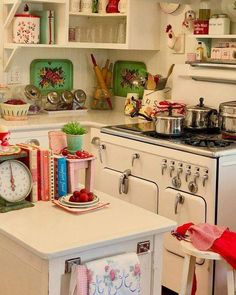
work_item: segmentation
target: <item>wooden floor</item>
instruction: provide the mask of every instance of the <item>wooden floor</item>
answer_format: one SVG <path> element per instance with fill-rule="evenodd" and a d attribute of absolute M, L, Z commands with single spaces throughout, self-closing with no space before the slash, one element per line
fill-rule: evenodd
<path fill-rule="evenodd" d="M 164 287 L 162 287 L 162 295 L 178 295 L 178 294 Z"/>

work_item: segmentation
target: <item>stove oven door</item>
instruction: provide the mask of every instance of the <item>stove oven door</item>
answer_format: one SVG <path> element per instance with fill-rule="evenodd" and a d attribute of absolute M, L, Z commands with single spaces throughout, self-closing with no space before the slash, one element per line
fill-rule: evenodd
<path fill-rule="evenodd" d="M 101 185 L 100 189 L 104 192 L 112 196 L 117 197 L 123 200 L 131 203 L 153 212 L 157 214 L 158 194 L 158 188 L 156 184 L 150 181 L 131 175 L 130 170 L 128 169 L 122 172 L 116 171 L 108 168 L 104 168 L 101 173 Z"/>
<path fill-rule="evenodd" d="M 171 188 L 167 188 L 159 197 L 159 207 L 158 214 L 166 217 L 176 221 L 179 226 L 185 223 L 192 222 L 195 224 L 202 223 L 206 222 L 206 218 L 207 206 L 204 198 L 184 192 L 179 191 Z M 169 233 L 166 233 L 164 240 L 164 246 L 166 250 L 174 254 L 184 257 L 179 241 L 175 238 Z"/>

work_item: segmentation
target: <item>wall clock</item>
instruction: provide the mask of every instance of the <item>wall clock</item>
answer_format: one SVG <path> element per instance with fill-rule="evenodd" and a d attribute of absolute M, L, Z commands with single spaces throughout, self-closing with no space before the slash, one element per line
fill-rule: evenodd
<path fill-rule="evenodd" d="M 170 14 L 174 12 L 179 8 L 180 4 L 175 3 L 171 3 L 161 2 L 159 3 L 161 10 L 165 13 Z"/>
<path fill-rule="evenodd" d="M 31 173 L 28 168 L 25 164 L 17 160 L 6 160 L 0 164 L 0 196 L 7 201 L 12 202 L 17 202 L 25 199 L 29 194 L 31 190 L 32 186 L 32 177 Z"/>

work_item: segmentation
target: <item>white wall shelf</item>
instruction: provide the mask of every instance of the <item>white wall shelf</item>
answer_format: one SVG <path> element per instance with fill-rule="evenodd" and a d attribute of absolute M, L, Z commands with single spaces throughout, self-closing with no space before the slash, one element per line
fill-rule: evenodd
<path fill-rule="evenodd" d="M 125 13 L 92 13 L 76 12 L 69 12 L 69 15 L 73 16 L 77 16 L 94 17 L 103 17 L 101 18 L 107 17 L 111 17 L 111 18 L 115 17 L 119 17 L 124 18 L 122 17 L 127 17 L 127 14 Z"/>
<path fill-rule="evenodd" d="M 217 35 L 201 34 L 197 34 L 195 35 L 188 35 L 190 36 L 197 39 L 235 39 L 236 37 L 236 35 L 234 34 L 221 35 Z"/>
<path fill-rule="evenodd" d="M 159 35 L 153 28 L 159 27 L 160 23 L 160 12 L 158 9 L 158 0 L 149 1 L 143 0 L 131 0 L 127 1 L 126 13 L 85 13 L 81 12 L 75 13 L 69 11 L 69 0 L 3 0 L 3 18 L 4 40 L 3 44 L 4 54 L 4 71 L 8 70 L 13 60 L 15 54 L 19 49 L 30 48 L 34 49 L 41 48 L 50 49 L 71 48 L 80 49 L 85 48 L 102 49 L 135 50 L 159 50 Z M 13 43 L 12 37 L 13 21 L 15 14 L 22 11 L 24 2 L 30 5 L 30 10 L 34 11 L 41 10 L 55 10 L 55 44 L 51 45 L 45 44 L 23 44 Z M 111 40 L 108 40 L 106 30 L 102 31 L 105 37 L 100 40 L 96 40 L 96 38 L 87 38 L 85 42 L 69 42 L 69 28 L 75 28 L 79 26 L 83 29 L 92 25 L 101 24 L 102 27 L 109 30 L 111 26 L 115 26 L 117 31 L 121 23 L 124 24 L 124 38 Z"/>

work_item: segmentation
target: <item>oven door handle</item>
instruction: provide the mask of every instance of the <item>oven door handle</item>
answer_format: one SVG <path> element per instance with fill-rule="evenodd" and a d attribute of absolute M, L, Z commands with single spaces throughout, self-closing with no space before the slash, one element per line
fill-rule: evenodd
<path fill-rule="evenodd" d="M 128 192 L 129 185 L 129 181 L 128 177 L 131 175 L 131 171 L 132 170 L 128 169 L 124 171 L 121 175 L 119 179 L 119 194 L 127 194 Z"/>
<path fill-rule="evenodd" d="M 184 204 L 185 198 L 184 196 L 179 193 L 176 195 L 175 203 L 175 207 L 174 210 L 176 216 L 178 212 L 178 204 Z"/>

